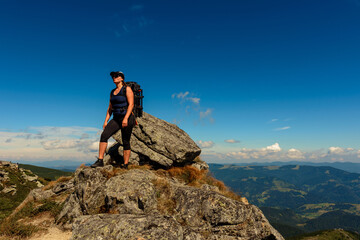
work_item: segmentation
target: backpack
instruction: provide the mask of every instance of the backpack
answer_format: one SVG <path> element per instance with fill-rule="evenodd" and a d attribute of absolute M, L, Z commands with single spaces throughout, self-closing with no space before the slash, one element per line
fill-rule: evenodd
<path fill-rule="evenodd" d="M 133 112 L 135 117 L 142 117 L 143 109 L 143 90 L 141 89 L 139 84 L 136 83 L 138 82 L 126 82 L 126 85 L 130 87 L 131 87 L 132 90 L 134 94 L 134 105 Z M 125 96 L 126 96 L 126 89 L 125 87 L 122 94 Z"/>

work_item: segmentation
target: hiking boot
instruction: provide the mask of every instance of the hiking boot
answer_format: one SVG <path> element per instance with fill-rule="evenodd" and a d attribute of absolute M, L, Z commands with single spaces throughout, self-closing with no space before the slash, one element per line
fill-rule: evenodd
<path fill-rule="evenodd" d="M 95 163 L 91 165 L 92 168 L 99 167 L 103 167 L 104 166 L 103 159 L 99 159 L 99 157 Z"/>
<path fill-rule="evenodd" d="M 123 164 L 122 163 L 121 168 L 126 169 L 128 169 L 128 164 Z"/>

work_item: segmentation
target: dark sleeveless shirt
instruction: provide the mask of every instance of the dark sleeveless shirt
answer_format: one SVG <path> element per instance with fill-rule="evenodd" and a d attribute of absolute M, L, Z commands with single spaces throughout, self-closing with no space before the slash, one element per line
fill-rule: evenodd
<path fill-rule="evenodd" d="M 111 91 L 110 97 L 110 101 L 112 106 L 112 111 L 114 119 L 115 118 L 121 118 L 125 116 L 126 114 L 128 105 L 126 96 L 123 93 L 124 89 L 124 85 L 116 96 L 115 94 L 114 96 L 114 90 L 115 92 L 116 88 Z"/>

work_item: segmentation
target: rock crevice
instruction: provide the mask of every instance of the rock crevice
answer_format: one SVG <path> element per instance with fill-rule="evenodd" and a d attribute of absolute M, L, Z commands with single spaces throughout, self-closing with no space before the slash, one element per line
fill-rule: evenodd
<path fill-rule="evenodd" d="M 259 209 L 251 204 L 226 197 L 219 192 L 210 190 L 200 187 L 189 186 L 184 182 L 173 178 L 163 172 L 139 168 L 133 168 L 129 170 L 122 170 L 107 166 L 103 168 L 83 168 L 76 171 L 74 179 L 74 191 L 65 202 L 63 209 L 56 221 L 65 227 L 73 229 L 73 239 L 97 239 L 97 236 L 106 236 L 110 239 L 132 239 L 136 236 L 148 239 L 262 239 L 272 235 L 277 239 L 283 239 L 281 235 L 272 227 Z M 114 176 L 107 178 L 108 174 L 116 172 Z"/>
<path fill-rule="evenodd" d="M 137 119 L 139 125 L 134 127 L 130 142 L 132 151 L 130 160 L 130 164 L 139 165 L 143 163 L 148 163 L 159 168 L 168 168 L 172 166 L 182 166 L 192 164 L 196 157 L 200 156 L 201 150 L 193 140 L 189 136 L 187 133 L 174 124 L 169 123 L 144 112 L 142 117 Z M 112 136 L 118 142 L 111 146 L 105 159 L 107 162 L 114 161 L 121 161 L 123 152 L 122 144 L 121 133 L 120 131 Z"/>

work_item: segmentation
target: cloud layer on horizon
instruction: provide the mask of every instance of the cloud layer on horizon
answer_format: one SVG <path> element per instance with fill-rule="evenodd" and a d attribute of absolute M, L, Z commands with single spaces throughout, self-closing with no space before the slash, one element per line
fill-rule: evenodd
<path fill-rule="evenodd" d="M 24 130 L 18 131 L 0 131 L 0 160 L 7 160 L 15 161 L 40 160 L 47 161 L 56 160 L 66 160 L 71 159 L 75 161 L 92 161 L 97 152 L 99 137 L 101 129 L 86 127 L 59 127 L 44 126 L 40 127 L 30 127 Z M 200 140 L 196 142 L 202 149 L 201 157 L 208 162 L 225 162 L 223 163 L 248 162 L 290 161 L 294 160 L 303 161 L 323 162 L 327 161 L 331 162 L 338 161 L 360 162 L 360 149 L 347 147 L 331 146 L 329 148 L 310 151 L 306 152 L 295 148 L 283 149 L 278 142 L 271 145 L 259 148 L 249 148 L 243 147 L 236 150 L 226 152 L 226 148 L 222 148 L 221 144 L 217 145 L 211 140 Z M 224 144 L 230 145 L 241 141 L 233 139 L 226 139 Z M 234 144 L 233 147 L 238 146 Z"/>
<path fill-rule="evenodd" d="M 0 159 L 16 161 L 21 160 L 55 160 L 72 159 L 75 161 L 92 161 L 98 149 L 99 134 L 101 133 L 101 129 L 86 127 L 59 127 L 43 126 L 41 127 L 30 127 L 24 130 L 14 132 L 4 131 L 0 132 L 0 140 L 1 144 Z M 108 142 L 113 142 L 113 139 Z"/>
<path fill-rule="evenodd" d="M 324 162 L 334 162 L 338 161 L 342 162 L 346 161 L 353 162 L 360 162 L 360 150 L 352 148 L 330 147 L 326 150 L 322 149 L 306 152 L 295 148 L 293 148 L 286 150 L 281 148 L 279 143 L 274 143 L 274 144 L 262 148 L 256 149 L 246 148 L 242 148 L 236 151 L 224 152 L 218 152 L 211 150 L 204 149 L 201 155 L 203 160 L 210 162 L 237 163 L 235 162 L 260 162 L 283 161 L 301 161 Z"/>

